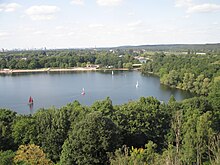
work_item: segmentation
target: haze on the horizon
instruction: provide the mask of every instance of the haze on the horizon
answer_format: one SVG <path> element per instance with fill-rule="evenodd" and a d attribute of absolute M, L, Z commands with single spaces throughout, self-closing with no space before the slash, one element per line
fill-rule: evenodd
<path fill-rule="evenodd" d="M 0 48 L 8 49 L 19 48 L 25 49 L 40 48 L 73 48 L 98 47 L 106 47 L 126 45 L 167 44 L 175 44 L 182 43 L 186 44 L 197 43 L 220 43 L 220 0 L 158 0 L 154 1 L 146 0 L 59 0 L 40 0 L 36 1 L 32 0 L 0 0 Z"/>

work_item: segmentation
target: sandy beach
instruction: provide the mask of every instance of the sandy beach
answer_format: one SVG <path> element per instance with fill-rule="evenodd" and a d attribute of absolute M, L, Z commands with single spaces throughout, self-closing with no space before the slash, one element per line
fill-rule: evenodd
<path fill-rule="evenodd" d="M 2 69 L 0 70 L 0 74 L 5 74 L 20 73 L 24 73 L 39 72 L 61 72 L 76 71 L 90 71 L 105 70 L 129 70 L 125 68 L 108 69 L 98 69 L 94 67 L 75 67 L 73 68 L 68 68 L 64 69 L 60 68 L 50 68 L 34 69 L 28 69 L 20 70 L 22 69 L 17 70 L 11 69 Z"/>
<path fill-rule="evenodd" d="M 50 68 L 34 69 L 28 69 L 20 70 L 22 69 L 17 70 L 11 69 L 4 69 L 0 70 L 0 74 L 5 74 L 18 73 L 22 73 L 37 72 L 59 72 L 74 71 L 93 71 L 97 70 L 96 68 L 86 67 L 77 67 L 73 68 L 69 68 L 65 69 L 59 68 Z"/>

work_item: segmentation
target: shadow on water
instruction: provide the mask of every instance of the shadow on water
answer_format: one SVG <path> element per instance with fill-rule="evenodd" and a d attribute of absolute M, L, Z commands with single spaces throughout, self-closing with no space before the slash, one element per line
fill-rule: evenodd
<path fill-rule="evenodd" d="M 191 93 L 188 91 L 180 90 L 182 89 L 172 88 L 171 87 L 161 84 L 160 85 L 161 92 L 166 92 L 166 94 L 169 90 L 170 96 L 172 96 L 170 95 L 177 96 L 177 101 L 178 99 L 179 95 L 181 98 L 190 98 L 196 96 L 196 94 L 192 93 Z"/>
<path fill-rule="evenodd" d="M 32 116 L 33 112 L 34 104 L 28 104 L 30 113 Z"/>

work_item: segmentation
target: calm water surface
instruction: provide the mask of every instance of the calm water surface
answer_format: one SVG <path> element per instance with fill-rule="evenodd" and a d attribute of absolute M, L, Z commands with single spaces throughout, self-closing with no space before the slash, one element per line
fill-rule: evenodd
<path fill-rule="evenodd" d="M 60 107 L 77 99 L 82 105 L 91 105 L 95 101 L 104 99 L 109 96 L 114 104 L 120 104 L 125 103 L 131 100 L 137 100 L 142 96 L 146 97 L 149 96 L 153 96 L 162 101 L 167 102 L 172 94 L 178 101 L 192 96 L 190 93 L 175 89 L 171 89 L 160 85 L 159 78 L 152 76 L 144 76 L 136 71 L 114 71 L 113 76 L 111 71 L 107 71 L 105 72 L 73 72 L 51 73 L 31 73 L 0 76 L 0 107 L 14 110 L 20 114 L 27 114 L 35 112 L 38 108 L 47 108 L 53 106 Z M 34 104 L 33 109 L 30 110 L 30 108 L 27 104 L 30 96 L 32 96 L 34 100 Z M 85 90 L 85 95 L 81 95 L 83 87 Z M 135 88 L 138 80 L 139 87 Z"/>

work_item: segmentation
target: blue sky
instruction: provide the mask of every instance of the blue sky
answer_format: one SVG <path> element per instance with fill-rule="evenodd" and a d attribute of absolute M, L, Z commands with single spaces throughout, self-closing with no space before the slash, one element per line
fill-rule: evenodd
<path fill-rule="evenodd" d="M 127 0 L 0 0 L 0 48 L 9 49 L 19 48 L 23 49 L 44 48 L 81 48 L 106 47 L 128 45 L 163 44 L 220 43 L 220 0 Z"/>

